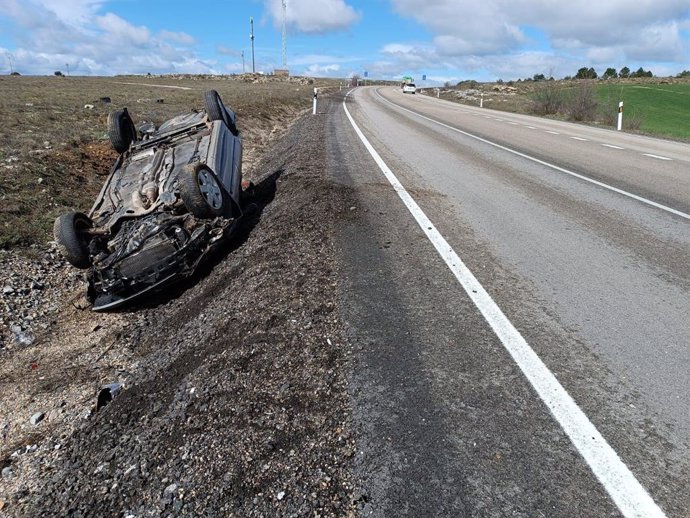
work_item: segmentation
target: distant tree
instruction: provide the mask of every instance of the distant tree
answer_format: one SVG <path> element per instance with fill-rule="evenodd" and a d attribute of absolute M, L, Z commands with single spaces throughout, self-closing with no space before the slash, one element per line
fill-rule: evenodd
<path fill-rule="evenodd" d="M 350 86 L 355 87 L 359 85 L 360 76 L 357 74 L 353 74 L 350 81 Z"/>
<path fill-rule="evenodd" d="M 449 89 L 453 87 L 453 85 L 451 81 L 446 81 L 444 84 L 444 88 Z"/>
<path fill-rule="evenodd" d="M 65 75 L 60 71 L 55 71 L 54 74 L 56 76 L 62 77 Z"/>
<path fill-rule="evenodd" d="M 14 71 L 9 75 L 14 76 L 21 76 L 20 72 Z"/>
<path fill-rule="evenodd" d="M 608 79 L 615 78 L 619 77 L 617 72 L 614 68 L 610 67 L 606 69 L 606 70 L 602 76 L 603 79 Z"/>
<path fill-rule="evenodd" d="M 498 84 L 502 84 L 505 82 L 500 78 L 498 79 L 497 79 L 496 83 Z"/>
<path fill-rule="evenodd" d="M 683 71 L 677 74 L 676 77 L 679 78 L 690 77 L 690 71 L 686 70 L 683 70 Z"/>
<path fill-rule="evenodd" d="M 631 74 L 630 77 L 644 78 L 645 77 L 653 77 L 653 75 L 651 71 L 645 71 L 642 66 L 639 69 Z"/>
<path fill-rule="evenodd" d="M 577 72 L 574 79 L 596 79 L 598 76 L 596 72 L 593 67 L 588 68 L 586 67 L 581 67 Z"/>
<path fill-rule="evenodd" d="M 572 80 L 573 78 L 570 76 L 565 76 L 563 79 L 563 80 L 568 81 Z"/>
<path fill-rule="evenodd" d="M 630 77 L 630 69 L 626 66 L 622 67 L 619 72 L 619 77 L 623 78 L 627 78 Z"/>
<path fill-rule="evenodd" d="M 546 78 L 544 74 L 535 74 L 532 79 L 535 81 L 542 81 L 546 80 Z"/>

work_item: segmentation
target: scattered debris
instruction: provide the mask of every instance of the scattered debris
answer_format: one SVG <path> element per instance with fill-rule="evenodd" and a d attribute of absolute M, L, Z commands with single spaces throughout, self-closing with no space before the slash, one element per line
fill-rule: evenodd
<path fill-rule="evenodd" d="M 33 414 L 30 419 L 30 423 L 35 426 L 39 424 L 40 422 L 44 420 L 45 416 L 45 412 L 38 412 L 34 414 Z"/>
<path fill-rule="evenodd" d="M 103 103 L 110 103 L 112 102 L 110 97 L 109 96 L 99 97 L 99 101 Z"/>
<path fill-rule="evenodd" d="M 1 474 L 2 478 L 9 478 L 13 476 L 15 474 L 14 473 L 11 467 L 7 466 L 8 467 L 3 468 Z"/>
<path fill-rule="evenodd" d="M 15 343 L 26 346 L 31 345 L 34 341 L 33 336 L 27 332 L 24 331 L 21 326 L 15 325 L 10 326 L 10 331 L 12 332 Z"/>
<path fill-rule="evenodd" d="M 92 104 L 85 104 L 84 106 L 84 110 L 85 109 L 91 110 L 95 108 L 96 107 Z"/>

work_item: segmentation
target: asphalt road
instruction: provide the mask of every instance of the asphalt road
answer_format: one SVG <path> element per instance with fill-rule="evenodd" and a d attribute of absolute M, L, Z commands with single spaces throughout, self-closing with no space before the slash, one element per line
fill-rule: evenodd
<path fill-rule="evenodd" d="M 322 115 L 329 119 L 329 168 L 335 181 L 349 186 L 358 201 L 337 231 L 342 307 L 355 362 L 349 385 L 358 433 L 357 466 L 365 484 L 367 516 L 647 516 L 690 516 L 690 265 L 690 149 L 688 145 L 554 121 L 458 105 L 419 95 L 404 95 L 396 88 L 358 88 Z M 387 166 L 428 222 L 416 219 L 381 170 Z M 479 285 L 465 289 L 450 266 L 462 262 Z M 511 344 L 523 340 L 539 359 L 521 363 Z M 345 107 L 381 160 L 377 164 L 349 120 Z M 506 321 L 492 321 L 495 310 L 481 305 L 494 303 Z"/>

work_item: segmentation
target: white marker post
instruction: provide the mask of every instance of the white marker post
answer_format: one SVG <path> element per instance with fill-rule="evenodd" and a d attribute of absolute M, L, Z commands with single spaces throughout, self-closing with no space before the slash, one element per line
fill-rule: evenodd
<path fill-rule="evenodd" d="M 619 101 L 618 117 L 617 126 L 617 130 L 620 131 L 622 130 L 623 109 L 623 101 L 621 101 L 620 103 Z"/>
<path fill-rule="evenodd" d="M 316 113 L 317 107 L 317 98 L 318 92 L 317 88 L 314 88 L 313 101 L 313 115 L 317 114 Z"/>
<path fill-rule="evenodd" d="M 481 93 L 480 96 L 480 108 L 483 108 L 483 93 Z"/>
<path fill-rule="evenodd" d="M 440 88 L 438 88 L 436 89 L 437 97 L 438 98 L 440 98 Z"/>

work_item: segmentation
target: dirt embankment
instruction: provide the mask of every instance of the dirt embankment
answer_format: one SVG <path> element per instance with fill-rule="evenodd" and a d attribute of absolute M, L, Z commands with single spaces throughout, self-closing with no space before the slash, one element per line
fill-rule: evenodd
<path fill-rule="evenodd" d="M 355 448 L 350 426 L 344 372 L 346 359 L 342 329 L 337 316 L 331 228 L 337 218 L 352 205 L 345 192 L 325 179 L 323 150 L 325 119 L 303 116 L 289 133 L 268 149 L 251 174 L 258 187 L 257 201 L 261 209 L 227 250 L 190 281 L 127 311 L 101 315 L 80 308 L 81 287 L 73 282 L 58 290 L 63 304 L 32 344 L 3 352 L 0 368 L 0 459 L 5 475 L 0 481 L 0 515 L 15 516 L 194 516 L 351 516 L 362 503 L 350 467 Z M 95 414 L 97 388 L 112 381 L 125 385 L 119 397 Z M 29 418 L 43 415 L 36 425 Z"/>

